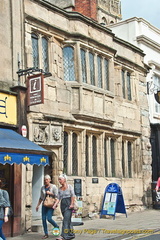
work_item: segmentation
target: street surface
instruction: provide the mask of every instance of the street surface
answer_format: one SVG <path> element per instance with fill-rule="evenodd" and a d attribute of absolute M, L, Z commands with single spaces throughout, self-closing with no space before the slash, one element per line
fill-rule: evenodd
<path fill-rule="evenodd" d="M 143 240 L 141 239 L 148 240 L 160 240 L 160 210 L 149 209 L 144 211 L 131 213 L 127 213 L 127 218 L 125 214 L 116 214 L 115 220 L 111 217 L 107 218 L 104 215 L 104 218 L 86 219 L 83 220 L 84 225 L 76 226 L 74 228 L 76 235 L 75 240 L 114 240 L 137 240 L 135 239 Z M 23 235 L 12 238 L 7 238 L 7 240 L 34 240 L 41 239 L 43 235 L 42 229 L 38 232 L 29 232 Z M 54 240 L 57 238 L 50 232 L 48 240 Z M 41 223 L 40 224 L 41 227 Z"/>

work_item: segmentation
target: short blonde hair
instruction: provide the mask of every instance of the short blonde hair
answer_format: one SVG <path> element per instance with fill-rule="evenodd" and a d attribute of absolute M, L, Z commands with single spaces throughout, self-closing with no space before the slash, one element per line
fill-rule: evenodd
<path fill-rule="evenodd" d="M 50 175 L 46 175 L 45 174 L 44 179 L 50 179 L 51 181 L 51 179 Z"/>
<path fill-rule="evenodd" d="M 65 178 L 63 179 L 67 180 L 67 178 L 66 174 L 61 174 L 60 173 L 59 178 Z"/>

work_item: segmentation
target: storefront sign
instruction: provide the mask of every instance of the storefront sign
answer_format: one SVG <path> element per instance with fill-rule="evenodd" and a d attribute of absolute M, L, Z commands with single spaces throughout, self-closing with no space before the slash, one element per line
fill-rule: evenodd
<path fill-rule="evenodd" d="M 81 179 L 74 179 L 74 191 L 76 196 L 82 196 L 82 188 Z"/>
<path fill-rule="evenodd" d="M 17 123 L 17 97 L 13 95 L 4 93 L 0 93 L 0 122 L 2 122 L 4 123 L 16 125 Z"/>
<path fill-rule="evenodd" d="M 105 215 L 113 215 L 115 219 L 115 216 L 116 212 L 119 213 L 123 213 L 127 216 L 123 198 L 122 191 L 119 185 L 115 183 L 111 183 L 106 187 L 104 195 L 102 207 L 101 214 L 100 216 Z"/>
<path fill-rule="evenodd" d="M 44 79 L 42 74 L 36 74 L 38 75 L 29 76 L 28 79 L 28 106 L 44 103 Z"/>

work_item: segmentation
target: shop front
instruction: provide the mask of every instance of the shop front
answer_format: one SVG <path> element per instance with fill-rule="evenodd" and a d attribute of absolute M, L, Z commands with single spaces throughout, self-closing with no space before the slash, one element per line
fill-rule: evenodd
<path fill-rule="evenodd" d="M 7 237 L 20 235 L 25 230 L 24 221 L 22 221 L 22 216 L 25 213 L 22 213 L 22 209 L 25 204 L 24 199 L 22 199 L 22 195 L 25 196 L 24 183 L 25 183 L 24 172 L 23 170 L 25 165 L 29 164 L 39 166 L 46 166 L 49 162 L 49 151 L 48 151 L 31 141 L 26 138 L 27 134 L 23 132 L 24 136 L 18 133 L 22 125 L 26 125 L 25 97 L 22 97 L 27 95 L 22 90 L 19 94 L 12 92 L 0 92 L 0 178 L 3 183 L 3 189 L 7 190 L 9 194 L 11 203 L 13 210 L 13 216 L 10 218 L 8 223 L 5 223 L 3 228 L 4 232 Z M 19 96 L 21 95 L 21 99 Z"/>

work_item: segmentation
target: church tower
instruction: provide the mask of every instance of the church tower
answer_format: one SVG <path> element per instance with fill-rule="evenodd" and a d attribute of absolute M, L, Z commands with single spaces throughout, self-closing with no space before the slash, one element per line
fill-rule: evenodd
<path fill-rule="evenodd" d="M 120 22 L 118 21 L 122 20 L 121 11 L 121 0 L 47 0 L 51 3 L 52 3 L 57 6 L 66 10 L 67 11 L 73 11 L 78 12 L 85 16 L 90 18 L 105 26 L 109 25 L 110 24 Z"/>

